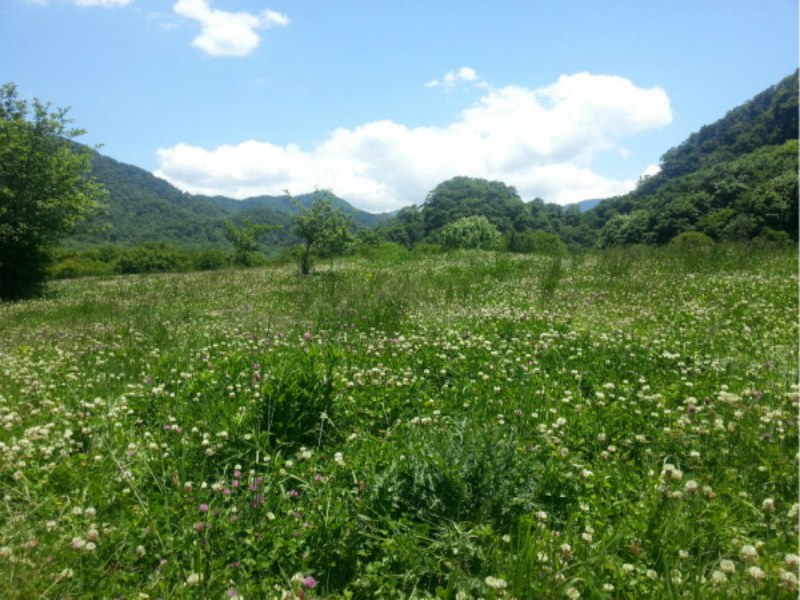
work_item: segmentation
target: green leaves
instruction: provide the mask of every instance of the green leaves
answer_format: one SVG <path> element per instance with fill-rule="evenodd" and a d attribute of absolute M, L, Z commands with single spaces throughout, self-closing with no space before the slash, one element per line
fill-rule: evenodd
<path fill-rule="evenodd" d="M 49 106 L 35 99 L 31 104 L 18 98 L 16 88 L 12 83 L 0 87 L 0 240 L 0 298 L 13 299 L 33 295 L 41 287 L 46 275 L 46 268 L 50 261 L 50 249 L 81 220 L 92 216 L 98 212 L 105 193 L 101 186 L 87 176 L 91 166 L 92 149 L 72 143 L 70 139 L 82 134 L 82 130 L 68 128 L 67 109 L 50 110 Z"/>
<path fill-rule="evenodd" d="M 331 255 L 340 254 L 353 239 L 349 229 L 353 218 L 343 213 L 341 209 L 334 209 L 331 195 L 324 192 L 316 192 L 314 202 L 310 208 L 306 208 L 292 198 L 292 202 L 300 212 L 294 216 L 295 223 L 294 232 L 304 240 L 305 249 L 300 258 L 300 268 L 303 275 L 309 274 L 311 270 L 311 250 Z"/>

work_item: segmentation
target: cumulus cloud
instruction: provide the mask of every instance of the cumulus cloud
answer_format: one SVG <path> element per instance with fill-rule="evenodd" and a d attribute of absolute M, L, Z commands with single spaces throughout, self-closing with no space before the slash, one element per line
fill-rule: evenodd
<path fill-rule="evenodd" d="M 117 7 L 122 7 L 132 3 L 134 0 L 74 0 L 74 3 L 78 6 L 84 7 L 95 6 L 100 6 L 108 8 Z"/>
<path fill-rule="evenodd" d="M 242 12 L 229 12 L 212 8 L 208 0 L 178 0 L 173 7 L 174 12 L 183 17 L 198 21 L 201 26 L 201 33 L 193 40 L 192 45 L 210 56 L 218 57 L 223 56 L 243 57 L 249 54 L 258 46 L 260 39 L 257 30 L 270 28 L 274 26 L 287 26 L 290 21 L 286 15 L 266 9 L 257 14 Z"/>
<path fill-rule="evenodd" d="M 659 88 L 643 89 L 620 77 L 583 73 L 562 76 L 555 83 L 535 90 L 513 85 L 488 91 L 449 125 L 411 128 L 387 120 L 368 123 L 351 129 L 338 128 L 313 147 L 304 150 L 296 145 L 278 146 L 266 141 L 251 140 L 210 150 L 183 143 L 157 151 L 160 167 L 156 174 L 185 190 L 208 195 L 221 194 L 239 198 L 263 194 L 280 194 L 285 188 L 300 194 L 318 187 L 328 188 L 367 211 L 380 212 L 423 201 L 428 191 L 446 179 L 459 175 L 499 180 L 515 187 L 525 201 L 537 197 L 562 204 L 623 193 L 633 188 L 637 179 L 623 180 L 607 178 L 591 169 L 597 155 L 607 152 L 623 153 L 620 139 L 668 125 L 673 117 L 667 92 Z"/>
<path fill-rule="evenodd" d="M 446 73 L 441 80 L 434 79 L 425 84 L 426 87 L 442 87 L 447 91 L 452 91 L 459 82 L 468 82 L 477 87 L 487 87 L 487 83 L 480 78 L 474 68 L 467 67 L 463 67 L 456 71 L 451 71 Z"/>

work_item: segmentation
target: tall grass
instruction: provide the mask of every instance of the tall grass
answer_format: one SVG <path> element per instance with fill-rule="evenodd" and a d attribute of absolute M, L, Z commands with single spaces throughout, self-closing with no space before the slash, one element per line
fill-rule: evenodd
<path fill-rule="evenodd" d="M 714 246 L 700 257 L 673 249 L 636 248 L 570 257 L 485 253 L 417 254 L 398 249 L 338 260 L 309 277 L 297 277 L 295 266 L 180 274 L 77 279 L 58 282 L 47 299 L 0 306 L 0 587 L 4 598 L 463 598 L 795 598 L 797 593 L 798 260 L 794 249 Z"/>

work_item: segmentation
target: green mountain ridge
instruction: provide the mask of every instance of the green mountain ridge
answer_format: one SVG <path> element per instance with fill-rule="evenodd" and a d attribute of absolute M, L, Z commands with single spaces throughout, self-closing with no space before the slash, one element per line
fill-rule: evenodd
<path fill-rule="evenodd" d="M 224 220 L 240 223 L 246 217 L 257 223 L 281 226 L 283 228 L 264 235 L 264 245 L 270 247 L 284 247 L 300 241 L 291 231 L 293 223 L 291 215 L 298 211 L 287 196 L 261 196 L 238 200 L 222 196 L 211 197 L 183 192 L 168 182 L 139 167 L 121 162 L 96 152 L 91 175 L 107 189 L 109 195 L 104 216 L 90 222 L 82 223 L 76 232 L 62 243 L 63 248 L 81 249 L 107 245 L 128 247 L 155 242 L 163 242 L 180 248 L 195 249 L 210 246 L 228 249 L 230 245 L 224 235 Z M 355 227 L 372 227 L 390 217 L 360 211 L 346 201 L 331 194 L 335 207 L 352 216 Z M 316 194 L 303 194 L 294 199 L 306 208 L 313 203 Z"/>
<path fill-rule="evenodd" d="M 437 242 L 439 229 L 460 218 L 483 215 L 506 236 L 541 231 L 558 237 L 570 248 L 635 244 L 663 244 L 686 232 L 699 232 L 715 240 L 745 240 L 760 236 L 798 240 L 798 71 L 693 134 L 662 156 L 660 173 L 642 179 L 633 192 L 612 198 L 589 200 L 565 207 L 535 199 L 525 202 L 506 184 L 460 176 L 438 185 L 421 206 L 411 205 L 391 214 L 375 214 L 359 211 L 343 199 L 333 196 L 334 205 L 351 215 L 355 227 L 374 228 L 373 241 L 393 241 L 411 247 L 420 242 Z M 97 154 L 92 175 L 110 191 L 106 217 L 85 225 L 64 243 L 67 248 L 89 248 L 103 245 L 134 246 L 149 242 L 163 242 L 190 250 L 204 247 L 231 248 L 224 235 L 224 220 L 241 223 L 246 216 L 255 223 L 282 226 L 266 235 L 264 245 L 275 249 L 299 242 L 292 230 L 294 207 L 288 196 L 259 196 L 240 200 L 219 196 L 204 196 L 185 193 L 143 169 Z M 295 198 L 302 206 L 310 206 L 316 195 L 306 193 Z"/>

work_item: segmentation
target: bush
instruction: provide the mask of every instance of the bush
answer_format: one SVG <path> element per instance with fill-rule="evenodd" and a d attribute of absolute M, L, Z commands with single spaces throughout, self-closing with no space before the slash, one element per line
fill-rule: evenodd
<path fill-rule="evenodd" d="M 506 238 L 506 249 L 510 252 L 528 254 L 532 253 L 550 256 L 563 256 L 567 253 L 567 249 L 564 243 L 558 236 L 540 230 L 530 233 L 521 233 L 511 232 Z"/>
<path fill-rule="evenodd" d="M 232 262 L 230 253 L 220 249 L 211 247 L 206 247 L 195 253 L 192 257 L 193 267 L 198 270 L 211 270 L 222 269 L 230 266 Z"/>
<path fill-rule="evenodd" d="M 170 272 L 180 272 L 189 270 L 191 263 L 191 259 L 186 252 L 169 246 L 163 243 L 152 243 L 129 249 L 123 250 L 117 259 L 114 270 L 117 273 L 124 274 Z"/>
<path fill-rule="evenodd" d="M 109 275 L 113 274 L 113 266 L 108 263 L 91 259 L 84 255 L 61 260 L 55 263 L 50 270 L 50 277 L 57 279 L 62 279 L 104 275 Z"/>
<path fill-rule="evenodd" d="M 500 237 L 499 231 L 483 216 L 472 216 L 463 218 L 443 226 L 439 233 L 439 238 L 443 247 L 447 249 L 491 249 L 496 247 Z"/>
<path fill-rule="evenodd" d="M 688 231 L 678 235 L 669 242 L 674 246 L 681 248 L 702 248 L 712 246 L 714 242 L 710 237 L 700 232 L 694 231 Z"/>

